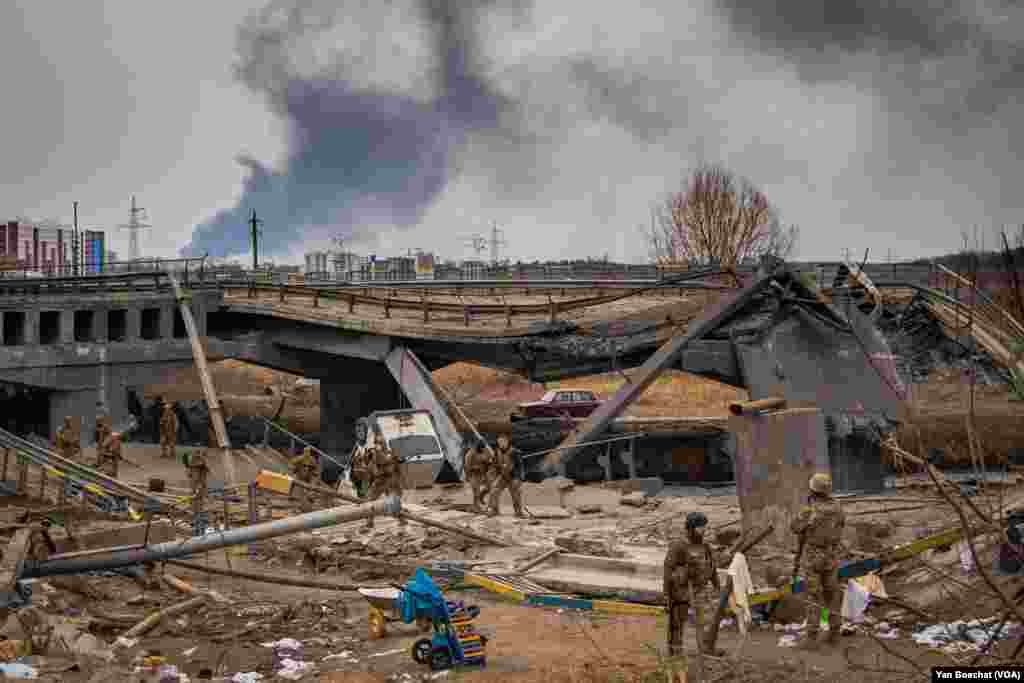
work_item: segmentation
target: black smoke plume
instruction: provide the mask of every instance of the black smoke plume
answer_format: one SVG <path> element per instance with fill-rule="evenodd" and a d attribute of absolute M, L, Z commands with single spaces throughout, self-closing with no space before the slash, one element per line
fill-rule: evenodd
<path fill-rule="evenodd" d="M 348 238 L 366 237 L 379 227 L 414 226 L 453 174 L 453 158 L 468 131 L 493 127 L 504 104 L 475 72 L 476 62 L 474 16 L 487 3 L 421 0 L 420 27 L 426 27 L 439 68 L 434 81 L 435 96 L 426 100 L 347 79 L 356 68 L 373 71 L 374 63 L 328 63 L 312 75 L 297 73 L 289 51 L 341 22 L 357 21 L 363 2 L 297 1 L 273 3 L 244 23 L 239 32 L 237 77 L 249 88 L 265 96 L 273 111 L 288 124 L 288 159 L 280 172 L 253 158 L 241 155 L 237 161 L 249 170 L 237 206 L 220 212 L 195 228 L 190 243 L 180 251 L 185 255 L 226 256 L 250 251 L 250 232 L 247 221 L 253 208 L 263 221 L 260 254 L 283 253 L 305 237 L 339 233 Z M 387 41 L 394 37 L 382 32 L 378 40 Z M 378 7 L 393 4 L 382 0 Z"/>

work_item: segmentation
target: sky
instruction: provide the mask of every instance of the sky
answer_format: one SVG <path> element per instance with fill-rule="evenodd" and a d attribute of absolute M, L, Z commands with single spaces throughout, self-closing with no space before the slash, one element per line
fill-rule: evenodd
<path fill-rule="evenodd" d="M 515 260 L 603 257 L 641 263 L 649 257 L 640 227 L 648 224 L 651 204 L 681 185 L 687 173 L 700 163 L 720 163 L 762 188 L 785 222 L 800 227 L 796 258 L 830 260 L 869 249 L 871 261 L 936 255 L 961 247 L 963 232 L 978 229 L 992 247 L 995 226 L 1024 222 L 1024 195 L 1016 185 L 1021 175 L 1024 68 L 1024 11 L 1003 0 L 921 0 L 912 12 L 882 0 L 827 4 L 793 0 L 615 3 L 507 0 L 314 0 L 183 2 L 8 0 L 0 5 L 0 81 L 4 114 L 0 134 L 0 218 L 25 216 L 71 224 L 73 202 L 78 200 L 80 226 L 107 230 L 112 248 L 127 256 L 126 222 L 133 194 L 153 225 L 141 236 L 144 256 L 201 255 L 251 257 L 246 220 L 253 208 L 264 221 L 260 256 L 297 264 L 303 252 L 328 247 L 336 236 L 355 252 L 394 255 L 421 248 L 454 259 L 473 255 L 466 241 L 496 225 L 504 231 L 503 255 Z"/>

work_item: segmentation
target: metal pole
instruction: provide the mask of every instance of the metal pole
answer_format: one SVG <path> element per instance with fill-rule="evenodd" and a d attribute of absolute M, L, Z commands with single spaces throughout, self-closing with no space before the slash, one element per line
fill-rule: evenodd
<path fill-rule="evenodd" d="M 398 497 L 388 496 L 383 500 L 354 507 L 350 505 L 326 509 L 292 517 L 186 539 L 170 541 L 143 548 L 113 549 L 106 554 L 75 558 L 58 556 L 39 562 L 26 562 L 21 579 L 72 574 L 129 566 L 146 562 L 154 562 L 207 552 L 230 546 L 247 544 L 304 531 L 355 521 L 382 514 L 398 515 L 401 511 L 401 502 Z"/>
<path fill-rule="evenodd" d="M 72 249 L 73 269 L 72 274 L 76 276 L 78 275 L 78 262 L 79 240 L 78 217 L 78 201 L 73 201 L 74 219 Z"/>

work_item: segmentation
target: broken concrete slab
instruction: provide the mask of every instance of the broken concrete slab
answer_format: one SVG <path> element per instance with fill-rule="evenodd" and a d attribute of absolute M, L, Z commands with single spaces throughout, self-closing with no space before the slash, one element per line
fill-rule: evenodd
<path fill-rule="evenodd" d="M 636 492 L 642 492 L 649 496 L 654 496 L 661 492 L 664 488 L 665 484 L 661 477 L 647 477 L 641 478 L 618 480 L 610 482 L 606 482 L 605 486 L 619 491 L 623 494 L 628 494 Z"/>
<path fill-rule="evenodd" d="M 534 517 L 538 519 L 568 519 L 572 518 L 572 513 L 561 507 L 543 505 L 538 506 L 528 506 L 529 513 Z"/>
<path fill-rule="evenodd" d="M 622 496 L 619 501 L 620 504 L 635 507 L 642 508 L 646 506 L 648 502 L 647 496 L 642 492 L 634 492 Z"/>
<path fill-rule="evenodd" d="M 629 595 L 657 602 L 661 600 L 663 587 L 663 564 L 633 560 L 565 553 L 561 553 L 552 557 L 544 563 L 524 575 L 530 580 L 556 590 L 568 590 L 611 595 Z"/>

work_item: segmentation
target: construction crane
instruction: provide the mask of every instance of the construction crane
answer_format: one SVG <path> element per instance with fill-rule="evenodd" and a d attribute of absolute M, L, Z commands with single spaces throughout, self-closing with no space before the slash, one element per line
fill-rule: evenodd
<path fill-rule="evenodd" d="M 136 197 L 133 195 L 131 200 L 130 219 L 128 224 L 121 224 L 120 228 L 129 230 L 129 258 L 132 260 L 137 260 L 141 257 L 140 253 L 139 232 L 144 229 L 151 227 L 151 225 L 141 222 L 149 217 L 145 213 L 145 209 L 137 206 Z"/>

